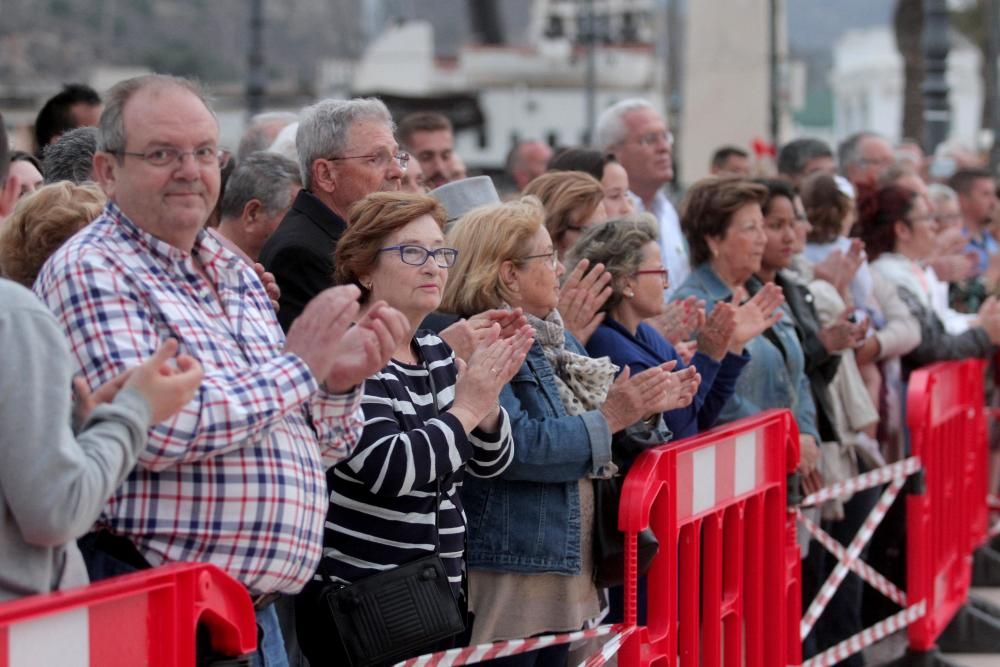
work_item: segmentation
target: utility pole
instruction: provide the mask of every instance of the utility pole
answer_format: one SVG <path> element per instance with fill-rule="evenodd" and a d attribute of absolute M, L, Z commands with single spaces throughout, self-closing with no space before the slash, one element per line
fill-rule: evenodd
<path fill-rule="evenodd" d="M 778 15 L 779 9 L 778 0 L 768 0 L 769 15 L 768 19 L 769 91 L 769 131 L 771 144 L 777 149 L 780 142 L 780 62 L 778 44 Z"/>
<path fill-rule="evenodd" d="M 594 127 L 596 123 L 596 55 L 595 51 L 596 29 L 596 23 L 594 11 L 594 0 L 585 0 L 585 18 L 584 23 L 586 32 L 583 36 L 586 52 L 585 87 L 585 132 L 587 140 L 583 143 L 589 144 L 593 134 Z"/>
<path fill-rule="evenodd" d="M 922 88 L 924 103 L 924 150 L 927 155 L 932 155 L 938 145 L 946 139 L 950 128 L 951 113 L 948 100 L 949 88 L 946 77 L 949 46 L 948 36 L 949 18 L 946 0 L 924 0 L 924 29 L 922 41 L 925 63 L 925 76 Z"/>
<path fill-rule="evenodd" d="M 987 63 L 985 70 L 986 76 L 991 78 L 993 95 L 990 120 L 993 134 L 993 141 L 989 163 L 991 171 L 996 176 L 1000 175 L 1000 73 L 997 62 L 1000 57 L 1000 0 L 985 0 L 989 30 L 986 53 Z"/>
<path fill-rule="evenodd" d="M 246 103 L 248 119 L 262 111 L 266 85 L 266 75 L 264 71 L 263 33 L 264 25 L 264 0 L 250 0 L 250 16 L 248 48 L 248 66 L 246 86 Z"/>

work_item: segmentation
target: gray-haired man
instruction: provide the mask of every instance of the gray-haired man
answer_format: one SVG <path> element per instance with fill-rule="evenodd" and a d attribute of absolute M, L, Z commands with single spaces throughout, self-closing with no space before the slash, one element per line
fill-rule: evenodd
<path fill-rule="evenodd" d="M 279 321 L 286 331 L 312 297 L 331 285 L 334 271 L 332 257 L 336 244 L 344 230 L 350 206 L 370 193 L 381 190 L 398 190 L 409 156 L 401 153 L 394 137 L 394 124 L 388 110 L 382 102 L 372 97 L 349 100 L 325 100 L 303 110 L 296 136 L 296 142 L 303 185 L 290 210 L 262 250 L 260 258 L 266 269 L 274 274 L 281 291 Z"/>

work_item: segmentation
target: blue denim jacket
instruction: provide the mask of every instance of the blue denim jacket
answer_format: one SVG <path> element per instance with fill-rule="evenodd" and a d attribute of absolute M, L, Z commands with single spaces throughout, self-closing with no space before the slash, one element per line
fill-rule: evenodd
<path fill-rule="evenodd" d="M 521 368 L 501 393 L 500 402 L 509 415 L 515 443 L 515 460 L 499 478 L 483 479 L 466 476 L 461 493 L 468 521 L 467 563 L 470 567 L 513 572 L 579 574 L 582 568 L 580 538 L 581 525 L 578 481 L 590 475 L 605 476 L 610 472 L 612 435 L 602 414 L 595 410 L 576 416 L 567 415 L 555 384 L 554 373 L 539 344 L 535 342 Z M 585 351 L 576 339 L 566 332 L 566 350 L 585 355 Z"/>
<path fill-rule="evenodd" d="M 781 319 L 771 328 L 783 347 L 778 347 L 763 335 L 753 338 L 746 347 L 751 359 L 739 376 L 734 394 L 725 405 L 717 419 L 720 424 L 757 414 L 769 408 L 790 408 L 794 415 L 800 432 L 819 438 L 816 422 L 816 411 L 807 377 L 804 372 L 805 360 L 790 311 L 782 305 L 785 312 Z M 729 299 L 732 295 L 731 291 L 706 263 L 695 268 L 672 298 L 679 300 L 692 295 L 705 300 L 708 313 L 717 301 Z M 752 293 L 761 285 L 753 276 L 746 285 Z"/>

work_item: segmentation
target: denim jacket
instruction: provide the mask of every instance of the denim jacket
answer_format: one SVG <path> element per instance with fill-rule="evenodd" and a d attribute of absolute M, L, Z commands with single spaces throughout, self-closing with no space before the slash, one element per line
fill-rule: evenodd
<path fill-rule="evenodd" d="M 816 409 L 812 398 L 809 381 L 805 373 L 805 360 L 792 315 L 784 305 L 784 315 L 770 330 L 770 334 L 780 343 L 780 347 L 768 339 L 768 334 L 755 337 L 745 346 L 751 358 L 737 379 L 735 392 L 719 414 L 718 423 L 725 423 L 756 414 L 769 408 L 790 408 L 795 417 L 800 432 L 819 438 L 816 422 Z M 705 300 L 708 313 L 717 301 L 731 299 L 732 292 L 706 263 L 695 268 L 672 298 L 679 300 L 692 295 Z M 752 293 L 759 289 L 759 281 L 753 276 L 747 286 Z"/>
<path fill-rule="evenodd" d="M 521 368 L 501 393 L 500 402 L 510 418 L 515 444 L 515 459 L 501 476 L 489 479 L 466 477 L 461 493 L 468 521 L 467 560 L 469 567 L 513 572 L 577 574 L 581 572 L 581 521 L 578 481 L 589 476 L 605 477 L 612 473 L 612 435 L 604 416 L 597 409 L 575 416 L 567 415 L 555 384 L 554 373 L 539 344 L 535 342 Z M 587 354 L 576 339 L 565 333 L 566 350 L 583 355 Z M 647 434 L 650 442 L 663 442 L 670 434 L 661 427 Z"/>

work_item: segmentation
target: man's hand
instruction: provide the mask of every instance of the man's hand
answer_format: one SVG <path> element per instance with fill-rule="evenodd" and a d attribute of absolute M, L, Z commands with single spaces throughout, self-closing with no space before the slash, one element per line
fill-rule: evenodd
<path fill-rule="evenodd" d="M 335 363 L 339 343 L 351 325 L 359 310 L 358 299 L 361 291 L 354 285 L 345 285 L 326 289 L 311 300 L 292 324 L 286 338 L 284 352 L 298 355 L 309 368 L 315 378 L 321 381 L 329 375 Z"/>
<path fill-rule="evenodd" d="M 384 367 L 400 345 L 405 343 L 412 334 L 409 319 L 382 301 L 374 303 L 357 324 L 346 332 L 335 347 L 333 354 L 334 363 L 324 382 L 326 390 L 333 393 L 345 393 Z"/>
<path fill-rule="evenodd" d="M 264 266 L 259 263 L 255 263 L 253 267 L 264 287 L 269 299 L 277 313 L 279 309 L 279 303 L 281 292 L 275 277 L 272 273 L 266 271 Z"/>

